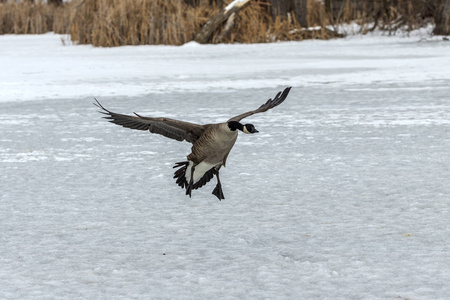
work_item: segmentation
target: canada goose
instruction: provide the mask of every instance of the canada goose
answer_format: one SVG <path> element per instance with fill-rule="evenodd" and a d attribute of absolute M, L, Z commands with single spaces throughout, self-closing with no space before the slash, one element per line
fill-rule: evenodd
<path fill-rule="evenodd" d="M 186 195 L 191 196 L 192 190 L 200 188 L 212 179 L 215 174 L 217 178 L 217 184 L 212 193 L 220 200 L 225 198 L 221 186 L 219 175 L 220 168 L 225 165 L 227 157 L 235 143 L 238 135 L 238 130 L 248 134 L 258 133 L 253 124 L 240 124 L 241 120 L 254 114 L 264 112 L 282 103 L 289 94 L 291 87 L 287 87 L 284 91 L 277 94 L 274 99 L 270 99 L 257 109 L 236 116 L 223 123 L 201 125 L 167 118 L 162 117 L 156 118 L 142 116 L 136 113 L 132 116 L 115 113 L 108 110 L 99 103 L 97 99 L 95 105 L 104 111 L 99 111 L 108 116 L 104 117 L 113 123 L 127 128 L 141 130 L 148 130 L 152 133 L 156 133 L 175 140 L 180 141 L 184 140 L 193 144 L 191 152 L 187 157 L 187 161 L 179 162 L 175 164 L 174 168 L 178 168 L 174 175 L 177 184 L 182 188 L 186 188 Z"/>

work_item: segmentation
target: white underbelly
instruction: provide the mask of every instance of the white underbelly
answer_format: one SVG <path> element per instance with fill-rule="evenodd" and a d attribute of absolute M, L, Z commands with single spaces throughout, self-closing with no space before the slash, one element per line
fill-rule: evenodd
<path fill-rule="evenodd" d="M 195 167 L 193 175 L 193 184 L 197 183 L 204 175 L 207 171 L 211 170 L 211 169 L 217 165 L 213 164 L 212 164 L 204 162 L 201 162 Z M 185 174 L 186 179 L 187 183 L 190 183 L 192 171 L 193 163 L 192 161 L 189 161 L 189 165 L 187 167 Z"/>

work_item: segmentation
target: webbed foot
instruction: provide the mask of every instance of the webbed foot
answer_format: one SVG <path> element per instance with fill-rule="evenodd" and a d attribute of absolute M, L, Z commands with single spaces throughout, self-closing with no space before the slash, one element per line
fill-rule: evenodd
<path fill-rule="evenodd" d="M 222 184 L 218 183 L 212 193 L 214 195 L 220 200 L 225 199 L 221 186 L 221 185 Z"/>

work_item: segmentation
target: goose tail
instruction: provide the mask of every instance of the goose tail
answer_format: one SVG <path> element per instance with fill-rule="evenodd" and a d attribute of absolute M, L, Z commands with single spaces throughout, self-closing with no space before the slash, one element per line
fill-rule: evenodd
<path fill-rule="evenodd" d="M 194 166 L 194 163 L 192 161 L 176 162 L 173 168 L 178 168 L 175 172 L 173 177 L 176 181 L 177 185 L 188 190 L 188 194 L 190 194 L 190 191 L 196 189 L 200 188 L 210 181 L 214 176 L 215 166 L 210 164 L 204 163 L 203 162 L 199 164 Z M 194 177 L 191 186 L 189 186 L 191 182 L 192 168 L 195 168 L 193 173 Z"/>
<path fill-rule="evenodd" d="M 188 184 L 187 180 L 186 179 L 186 171 L 189 164 L 189 161 L 185 161 L 183 162 L 177 162 L 174 166 L 173 168 L 177 168 L 179 169 L 175 171 L 174 176 L 173 178 L 176 179 L 176 184 L 182 188 L 187 188 Z"/>

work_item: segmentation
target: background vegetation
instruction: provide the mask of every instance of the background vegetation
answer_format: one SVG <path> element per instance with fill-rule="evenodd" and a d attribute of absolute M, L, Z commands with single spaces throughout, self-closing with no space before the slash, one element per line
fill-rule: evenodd
<path fill-rule="evenodd" d="M 150 44 L 163 44 L 178 45 L 194 40 L 204 24 L 215 15 L 219 14 L 230 1 L 214 0 L 76 0 L 65 2 L 55 0 L 46 2 L 38 1 L 10 1 L 0 0 L 0 34 L 37 34 L 52 31 L 57 33 L 70 34 L 72 40 L 77 43 L 108 47 L 112 46 Z M 252 43 L 271 42 L 279 40 L 326 39 L 339 36 L 335 30 L 339 24 L 354 22 L 359 25 L 362 34 L 376 29 L 384 30 L 392 34 L 400 29 L 407 31 L 436 22 L 435 34 L 449 35 L 450 0 L 361 0 L 253 0 L 250 5 L 236 13 L 228 24 L 228 29 L 224 31 L 225 23 L 213 33 L 208 42 L 213 43 Z"/>

